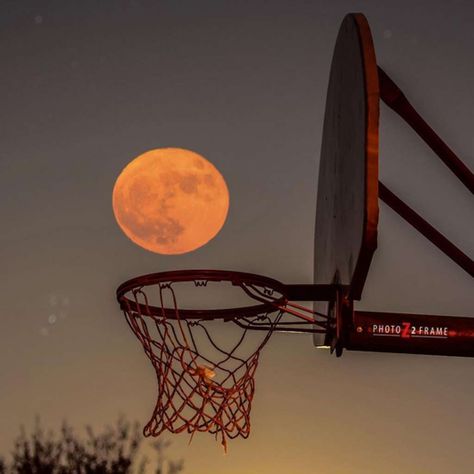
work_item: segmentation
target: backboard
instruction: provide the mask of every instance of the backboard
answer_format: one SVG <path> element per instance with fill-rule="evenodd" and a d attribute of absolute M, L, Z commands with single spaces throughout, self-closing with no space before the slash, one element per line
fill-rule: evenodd
<path fill-rule="evenodd" d="M 327 94 L 319 169 L 315 234 L 314 271 L 314 283 L 319 284 L 338 284 L 347 288 L 347 295 L 351 300 L 360 299 L 373 254 L 377 244 L 378 202 L 378 145 L 379 91 L 377 67 L 371 32 L 365 16 L 359 13 L 346 15 L 340 27 L 333 55 Z"/>

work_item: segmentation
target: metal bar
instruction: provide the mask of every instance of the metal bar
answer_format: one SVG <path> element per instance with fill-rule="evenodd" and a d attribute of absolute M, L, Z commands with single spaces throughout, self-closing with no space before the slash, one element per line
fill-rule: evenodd
<path fill-rule="evenodd" d="M 474 318 L 470 317 L 444 316 L 432 315 L 376 312 L 356 311 L 353 316 L 345 346 L 349 350 L 385 352 L 474 357 Z"/>
<path fill-rule="evenodd" d="M 378 66 L 380 91 L 380 97 L 386 104 L 403 118 L 438 156 L 444 163 L 461 181 L 473 194 L 474 192 L 474 175 L 469 169 L 434 131 L 418 113 L 410 103 L 404 94 L 388 75 Z"/>
<path fill-rule="evenodd" d="M 336 293 L 338 286 L 329 284 L 285 284 L 285 293 L 290 301 L 330 301 L 335 299 Z"/>
<path fill-rule="evenodd" d="M 302 334 L 306 333 L 315 334 L 326 334 L 326 329 L 317 329 L 313 327 L 300 328 L 288 327 L 282 325 L 270 326 L 272 325 L 263 326 L 257 326 L 250 324 L 245 324 L 236 319 L 237 320 L 232 321 L 238 326 L 244 329 L 255 331 L 267 331 L 287 333 Z"/>
<path fill-rule="evenodd" d="M 379 197 L 384 202 L 429 240 L 458 265 L 474 278 L 474 261 L 470 258 L 419 215 L 401 200 L 379 181 Z"/>
<path fill-rule="evenodd" d="M 288 314 L 290 314 L 299 318 L 307 322 L 312 324 L 316 324 L 316 321 L 314 317 L 314 313 L 309 310 L 305 308 L 304 312 L 306 312 L 312 314 L 312 316 L 308 316 L 298 311 L 294 310 L 290 307 L 285 305 L 281 305 L 275 304 L 275 307 L 279 309 L 279 310 Z"/>
<path fill-rule="evenodd" d="M 290 308 L 295 309 L 301 311 L 305 313 L 311 314 L 312 317 L 316 316 L 321 317 L 325 319 L 328 319 L 328 315 L 321 312 L 315 311 L 312 309 L 296 304 L 292 302 L 287 302 L 285 306 L 285 308 Z"/>

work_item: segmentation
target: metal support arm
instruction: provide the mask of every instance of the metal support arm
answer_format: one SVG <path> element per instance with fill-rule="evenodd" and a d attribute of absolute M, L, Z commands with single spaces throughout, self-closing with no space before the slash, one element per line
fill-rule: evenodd
<path fill-rule="evenodd" d="M 385 103 L 403 118 L 440 158 L 444 163 L 461 181 L 474 195 L 474 175 L 469 169 L 434 131 L 418 113 L 410 103 L 398 86 L 394 82 L 379 66 L 378 68 L 380 91 L 380 97 Z"/>
<path fill-rule="evenodd" d="M 406 353 L 474 357 L 474 318 L 465 317 L 415 314 L 378 312 L 356 311 L 353 316 L 352 323 L 348 331 L 345 348 L 349 350 L 384 352 Z"/>
<path fill-rule="evenodd" d="M 469 274 L 474 278 L 474 261 L 453 244 L 445 237 L 418 214 L 407 205 L 385 186 L 379 181 L 379 197 L 384 202 L 416 229 Z"/>

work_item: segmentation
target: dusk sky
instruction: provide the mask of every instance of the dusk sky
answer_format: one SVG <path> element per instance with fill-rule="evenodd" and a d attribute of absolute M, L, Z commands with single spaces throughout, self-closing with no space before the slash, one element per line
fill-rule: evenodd
<path fill-rule="evenodd" d="M 153 369 L 118 308 L 114 291 L 124 280 L 147 273 L 186 268 L 216 268 L 263 274 L 287 283 L 312 283 L 313 247 L 319 153 L 330 62 L 339 26 L 346 12 L 363 12 L 371 25 L 378 63 L 399 84 L 415 107 L 470 168 L 474 169 L 474 3 L 470 1 L 409 1 L 197 0 L 63 1 L 3 0 L 0 5 L 0 41 L 2 104 L 0 199 L 2 264 L 0 354 L 0 453 L 7 453 L 20 425 L 31 426 L 38 414 L 46 427 L 57 428 L 64 418 L 79 429 L 89 423 L 99 428 L 115 421 L 120 413 L 146 424 L 155 404 L 156 382 Z M 227 456 L 211 435 L 197 433 L 190 445 L 188 435 L 163 435 L 172 442 L 170 456 L 185 459 L 185 474 L 310 474 L 473 473 L 474 432 L 474 360 L 466 358 L 347 352 L 340 359 L 314 347 L 310 335 L 276 334 L 263 352 L 257 372 L 250 439 L 230 441 Z M 224 176 L 230 192 L 230 211 L 222 231 L 203 248 L 184 255 L 157 255 L 136 246 L 120 231 L 112 211 L 112 191 L 116 178 L 128 162 L 145 151 L 162 147 L 190 148 L 210 160 Z M 381 203 L 378 246 L 359 307 L 367 310 L 474 316 L 473 279 Z M 381 104 L 380 131 L 380 179 L 471 257 L 474 253 L 473 197 L 399 116 Z"/>

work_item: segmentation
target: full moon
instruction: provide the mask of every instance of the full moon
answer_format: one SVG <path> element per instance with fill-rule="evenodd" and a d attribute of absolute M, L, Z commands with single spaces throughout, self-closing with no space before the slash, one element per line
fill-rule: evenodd
<path fill-rule="evenodd" d="M 114 186 L 112 200 L 114 214 L 118 224 L 128 238 L 138 245 L 152 252 L 163 254 L 182 254 L 196 249 L 204 245 L 217 235 L 225 222 L 229 206 L 229 192 L 224 179 L 214 165 L 195 152 L 178 148 L 164 148 L 149 151 L 137 157 L 126 166 L 118 177 Z"/>

